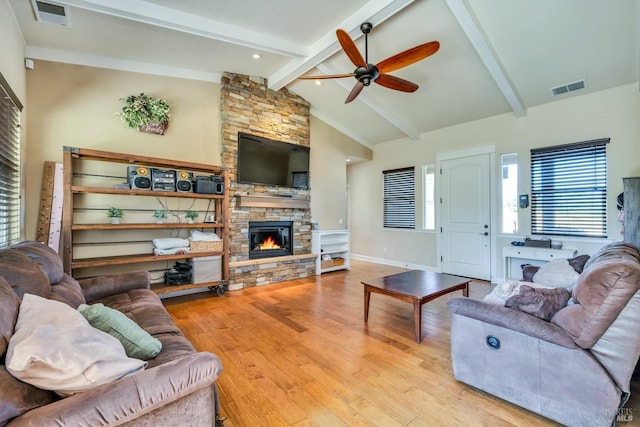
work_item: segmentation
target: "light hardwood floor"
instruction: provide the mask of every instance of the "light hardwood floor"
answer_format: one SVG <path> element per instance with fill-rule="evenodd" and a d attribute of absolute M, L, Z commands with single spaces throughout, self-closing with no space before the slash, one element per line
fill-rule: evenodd
<path fill-rule="evenodd" d="M 351 271 L 334 272 L 315 277 L 226 293 L 223 297 L 201 294 L 165 299 L 165 305 L 179 326 L 199 350 L 210 351 L 220 356 L 224 365 L 224 371 L 218 381 L 222 415 L 226 417 L 225 427 L 261 426 L 550 426 L 555 424 L 544 418 L 453 379 L 450 357 L 450 324 L 446 301 L 462 294 L 456 291 L 423 305 L 423 341 L 419 344 L 414 341 L 412 305 L 380 294 L 372 294 L 368 326 L 363 321 L 363 287 L 360 280 L 396 273 L 404 269 L 353 260 Z M 487 282 L 471 282 L 470 297 L 481 298 L 491 290 Z M 625 427 L 633 423 L 620 423 Z"/>

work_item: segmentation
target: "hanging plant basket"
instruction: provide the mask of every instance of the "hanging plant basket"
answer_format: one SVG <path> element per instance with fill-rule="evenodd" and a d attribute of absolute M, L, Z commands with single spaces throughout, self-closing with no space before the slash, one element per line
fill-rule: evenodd
<path fill-rule="evenodd" d="M 126 98 L 120 99 L 125 103 L 120 112 L 117 113 L 128 127 L 136 129 L 141 132 L 163 135 L 168 126 L 171 110 L 166 101 L 158 98 L 153 98 L 143 92 L 138 95 L 132 95 Z"/>

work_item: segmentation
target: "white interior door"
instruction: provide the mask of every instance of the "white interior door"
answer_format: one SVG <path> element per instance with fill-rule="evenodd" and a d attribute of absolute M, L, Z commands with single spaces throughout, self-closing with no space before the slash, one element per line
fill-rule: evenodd
<path fill-rule="evenodd" d="M 486 280 L 490 280 L 491 270 L 491 246 L 490 211 L 491 207 L 490 186 L 490 154 L 482 154 L 473 156 L 445 160 L 441 162 L 441 272 Z"/>

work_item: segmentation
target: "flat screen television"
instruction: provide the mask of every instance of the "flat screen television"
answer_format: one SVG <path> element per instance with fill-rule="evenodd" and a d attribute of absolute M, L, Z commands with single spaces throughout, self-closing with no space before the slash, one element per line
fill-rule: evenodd
<path fill-rule="evenodd" d="M 237 170 L 237 182 L 307 189 L 309 185 L 309 160 L 310 148 L 304 146 L 278 141 L 241 132 L 238 133 Z"/>

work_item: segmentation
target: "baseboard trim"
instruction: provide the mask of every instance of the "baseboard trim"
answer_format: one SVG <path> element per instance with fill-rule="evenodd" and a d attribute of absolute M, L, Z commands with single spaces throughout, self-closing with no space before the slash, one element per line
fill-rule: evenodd
<path fill-rule="evenodd" d="M 352 253 L 350 256 L 352 260 L 358 260 L 380 264 L 393 266 L 410 269 L 421 270 L 435 272 L 439 272 L 438 268 L 436 267 L 418 264 L 408 263 L 400 261 L 395 260 L 385 259 L 356 254 Z"/>

